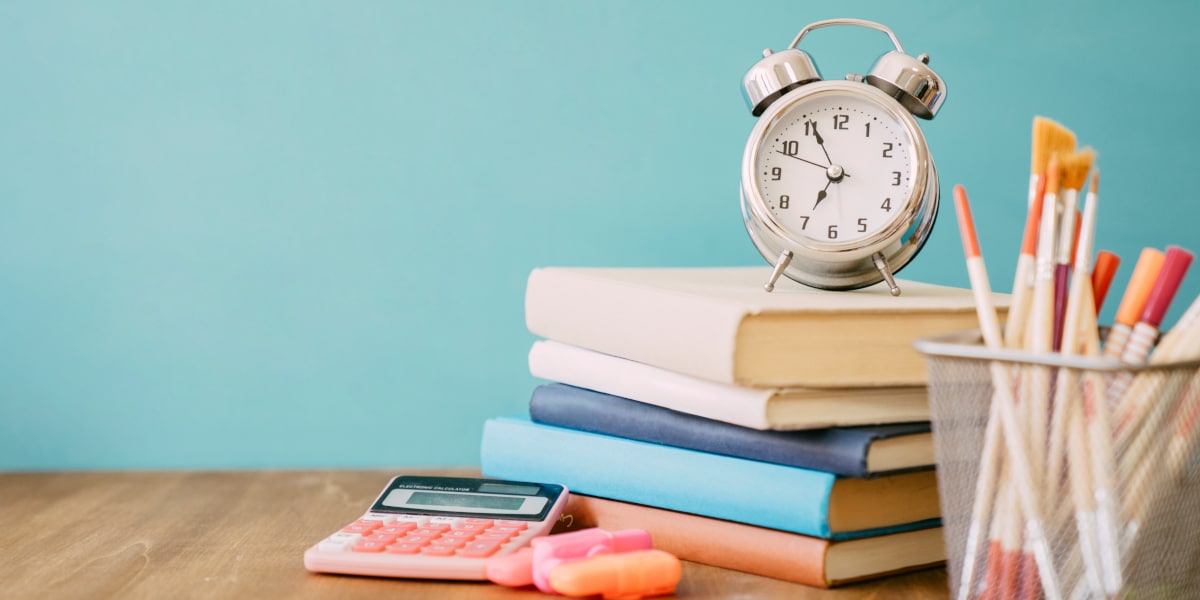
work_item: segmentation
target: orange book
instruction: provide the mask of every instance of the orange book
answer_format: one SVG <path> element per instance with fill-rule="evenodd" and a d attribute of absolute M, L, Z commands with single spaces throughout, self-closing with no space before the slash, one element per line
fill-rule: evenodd
<path fill-rule="evenodd" d="M 572 493 L 560 520 L 561 529 L 570 530 L 592 527 L 614 530 L 640 528 L 650 533 L 654 548 L 666 551 L 683 560 L 741 571 L 817 587 L 826 588 L 944 564 L 945 554 L 941 527 L 936 527 L 854 539 L 834 541 L 646 506 Z"/>

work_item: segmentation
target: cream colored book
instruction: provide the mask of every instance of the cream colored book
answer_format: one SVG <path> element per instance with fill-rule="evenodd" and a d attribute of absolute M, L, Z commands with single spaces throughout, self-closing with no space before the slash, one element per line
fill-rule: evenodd
<path fill-rule="evenodd" d="M 534 269 L 528 278 L 525 307 L 527 328 L 538 336 L 711 381 L 754 387 L 878 387 L 926 385 L 927 375 L 923 357 L 912 347 L 916 338 L 979 327 L 970 289 L 901 280 L 902 295 L 894 298 L 883 284 L 852 291 L 816 290 L 788 280 L 780 281 L 771 294 L 762 289 L 771 267 L 757 267 L 625 268 L 554 267 Z M 997 293 L 993 299 L 1003 314 L 1009 296 Z"/>
<path fill-rule="evenodd" d="M 756 388 L 716 382 L 589 350 L 550 340 L 540 340 L 533 344 L 528 357 L 530 372 L 536 377 L 597 391 L 702 417 L 755 429 L 789 430 L 924 421 L 931 419 L 926 386 L 835 388 Z"/>

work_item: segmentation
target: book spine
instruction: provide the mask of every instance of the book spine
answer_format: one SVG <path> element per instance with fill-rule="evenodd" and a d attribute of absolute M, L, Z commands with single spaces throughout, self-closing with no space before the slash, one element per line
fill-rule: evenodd
<path fill-rule="evenodd" d="M 528 408 L 534 422 L 740 458 L 857 477 L 869 477 L 866 456 L 872 439 L 866 435 L 854 435 L 835 430 L 792 432 L 760 431 L 679 412 L 604 393 L 561 384 L 546 384 L 535 388 Z"/>
<path fill-rule="evenodd" d="M 535 335 L 713 381 L 734 383 L 734 349 L 737 332 L 745 313 L 742 308 L 701 297 L 605 279 L 599 270 L 590 274 L 583 269 L 541 268 L 532 271 L 527 282 L 525 308 L 527 328 Z"/>
<path fill-rule="evenodd" d="M 824 538 L 831 538 L 827 510 L 835 476 L 828 473 L 747 460 L 544 425 L 523 419 L 491 418 L 485 424 L 481 446 L 481 470 L 485 476 L 520 480 L 559 483 L 576 492 Z"/>
<path fill-rule="evenodd" d="M 551 340 L 543 340 L 533 343 L 528 360 L 531 374 L 540 378 L 598 391 L 670 409 L 756 429 L 769 429 L 771 425 L 767 418 L 767 404 L 776 390 L 755 388 L 719 383 L 659 368 L 611 355 L 588 350 Z"/>

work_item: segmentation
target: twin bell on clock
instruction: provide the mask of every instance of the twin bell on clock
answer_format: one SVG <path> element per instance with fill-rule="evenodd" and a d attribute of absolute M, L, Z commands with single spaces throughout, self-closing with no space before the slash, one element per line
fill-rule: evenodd
<path fill-rule="evenodd" d="M 908 56 L 893 32 L 882 24 L 856 19 L 833 19 L 813 23 L 802 29 L 788 48 L 775 53 L 768 49 L 742 80 L 750 111 L 760 118 L 750 134 L 743 158 L 741 183 L 742 211 L 752 241 L 774 269 L 764 287 L 770 292 L 781 275 L 816 288 L 835 290 L 856 289 L 886 281 L 893 295 L 901 294 L 893 276 L 914 257 L 929 236 L 936 218 L 940 187 L 928 145 L 914 117 L 933 119 L 946 98 L 945 82 L 928 67 L 928 55 Z M 870 28 L 887 34 L 895 48 L 883 54 L 865 75 L 851 74 L 840 80 L 824 80 L 810 56 L 797 47 L 808 32 L 821 28 L 840 25 Z"/>

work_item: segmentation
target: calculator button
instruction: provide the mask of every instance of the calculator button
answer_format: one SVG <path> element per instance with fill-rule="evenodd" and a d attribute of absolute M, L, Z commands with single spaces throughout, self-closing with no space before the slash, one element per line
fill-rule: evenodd
<path fill-rule="evenodd" d="M 370 541 L 364 539 L 364 540 L 350 549 L 355 552 L 366 552 L 373 553 L 382 552 L 388 544 L 383 542 Z"/>
<path fill-rule="evenodd" d="M 450 538 L 442 537 L 431 542 L 431 546 L 443 546 L 455 548 L 460 548 L 467 544 L 471 540 L 460 538 Z"/>
<path fill-rule="evenodd" d="M 460 530 L 454 530 L 443 533 L 441 539 L 459 539 L 467 541 L 473 540 L 479 532 L 468 530 Z"/>
<path fill-rule="evenodd" d="M 452 527 L 463 522 L 463 519 L 459 517 L 439 517 L 431 517 L 425 526 L 440 525 L 445 525 L 449 527 Z"/>
<path fill-rule="evenodd" d="M 488 534 L 504 534 L 510 537 L 515 536 L 520 533 L 523 528 L 516 528 L 504 526 L 497 526 L 488 530 Z"/>
<path fill-rule="evenodd" d="M 344 551 L 358 543 L 363 539 L 361 535 L 355 534 L 343 533 L 339 532 L 330 536 L 318 545 L 318 550 L 325 551 Z"/>
<path fill-rule="evenodd" d="M 449 530 L 449 528 L 443 529 L 439 527 L 423 527 L 410 532 L 414 535 L 436 537 Z"/>
<path fill-rule="evenodd" d="M 490 525 L 476 525 L 464 523 L 454 527 L 453 531 L 465 531 L 477 534 L 481 533 L 487 530 Z"/>
<path fill-rule="evenodd" d="M 363 521 L 377 521 L 386 525 L 391 523 L 396 518 L 394 515 L 390 515 L 378 513 L 368 513 L 359 519 Z"/>
<path fill-rule="evenodd" d="M 421 549 L 421 554 L 431 556 L 453 556 L 458 549 L 452 546 L 434 545 L 430 545 Z"/>
<path fill-rule="evenodd" d="M 400 515 L 390 524 L 395 525 L 402 523 L 412 523 L 419 527 L 428 521 L 428 517 L 420 515 Z"/>
<path fill-rule="evenodd" d="M 380 533 L 378 530 L 363 538 L 366 541 L 377 542 L 381 542 L 385 544 L 390 544 L 396 541 L 400 536 L 400 534 L 394 533 Z"/>
<path fill-rule="evenodd" d="M 374 533 L 390 534 L 403 535 L 418 528 L 415 523 L 396 523 L 375 530 Z"/>
<path fill-rule="evenodd" d="M 352 523 L 343 528 L 342 531 L 346 533 L 358 533 L 363 534 L 368 533 L 381 526 L 382 524 L 378 522 L 364 521 L 360 520 Z"/>
<path fill-rule="evenodd" d="M 417 554 L 424 545 L 411 543 L 396 543 L 386 547 L 386 552 L 394 554 Z"/>
<path fill-rule="evenodd" d="M 494 521 L 490 519 L 472 518 L 467 518 L 462 520 L 462 526 L 480 527 L 487 528 L 494 525 Z"/>
<path fill-rule="evenodd" d="M 513 528 L 519 530 L 523 530 L 527 529 L 527 523 L 523 521 L 513 520 L 497 520 L 495 524 L 500 527 L 508 527 Z"/>
<path fill-rule="evenodd" d="M 463 557 L 476 558 L 482 558 L 487 557 L 493 554 L 501 547 L 502 543 L 498 541 L 474 541 L 461 548 L 458 554 Z"/>
<path fill-rule="evenodd" d="M 408 543 L 422 545 L 420 546 L 428 545 L 436 536 L 415 535 L 411 534 L 396 541 L 399 543 Z"/>
<path fill-rule="evenodd" d="M 506 542 L 514 536 L 510 533 L 494 532 L 490 530 L 477 536 L 475 541 L 496 541 L 502 543 Z"/>
<path fill-rule="evenodd" d="M 449 531 L 452 527 L 452 525 L 445 523 L 436 523 L 431 520 L 420 527 L 420 529 L 433 530 L 442 531 L 440 532 Z"/>

